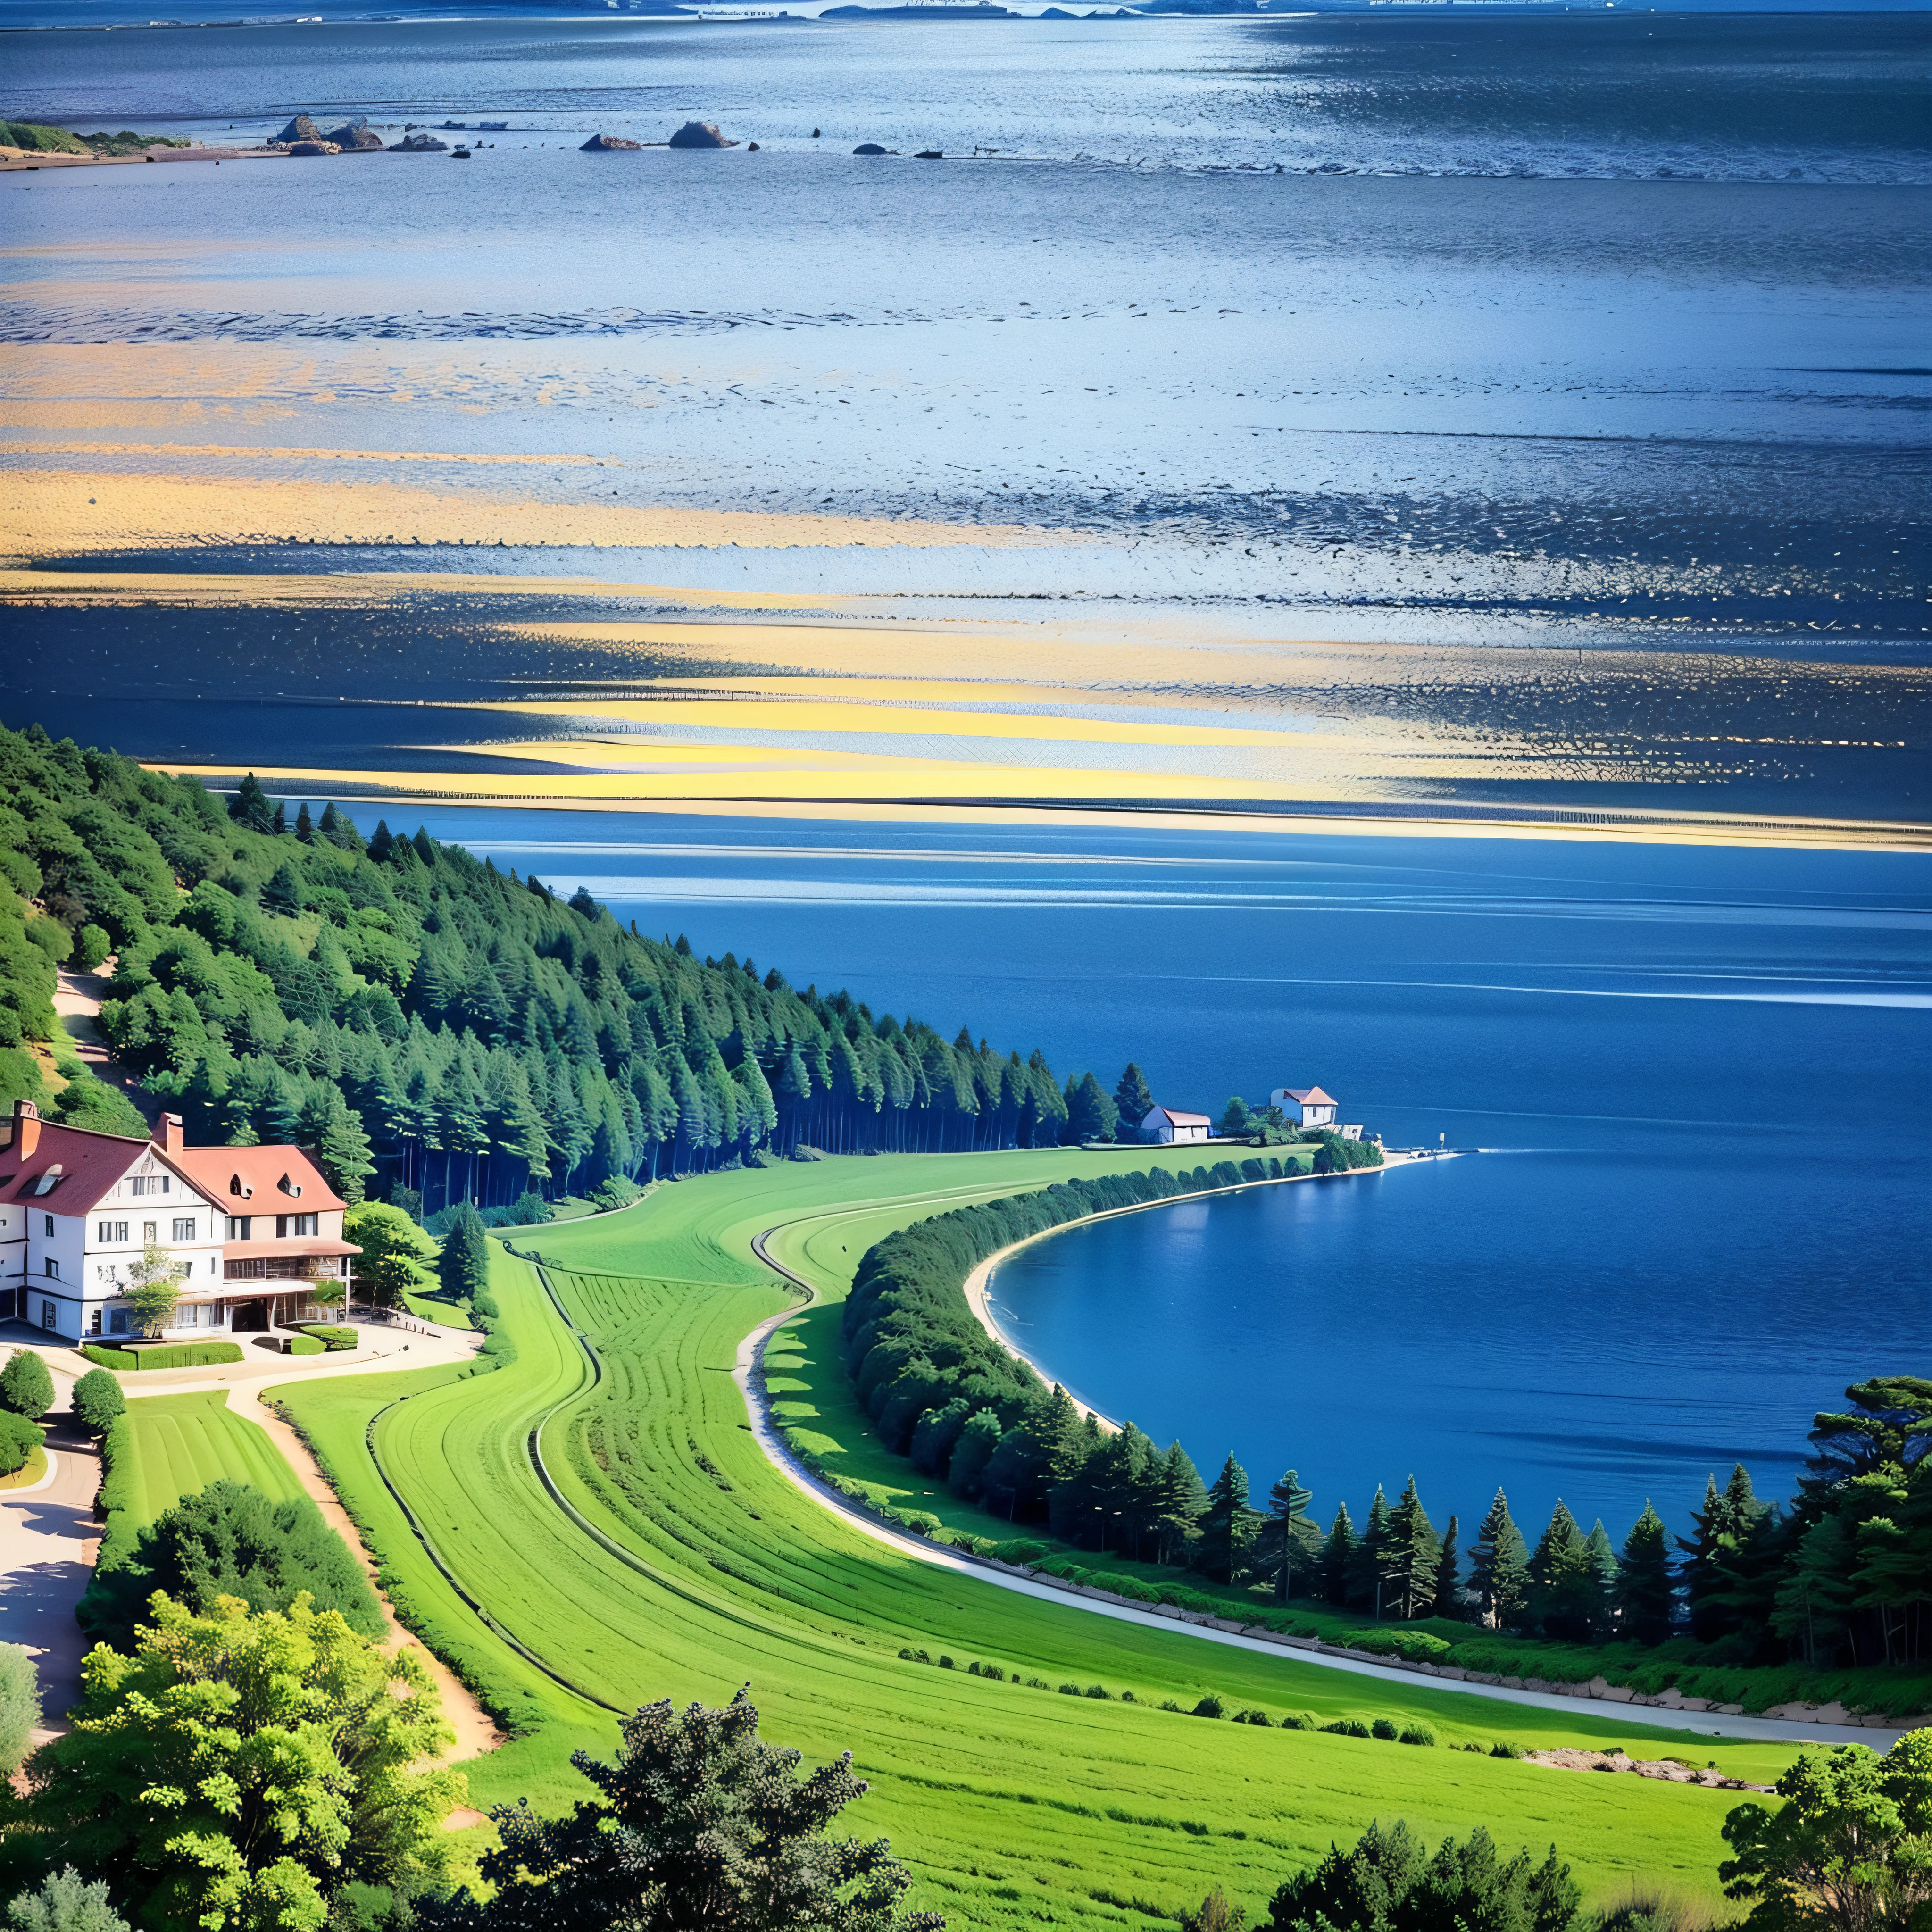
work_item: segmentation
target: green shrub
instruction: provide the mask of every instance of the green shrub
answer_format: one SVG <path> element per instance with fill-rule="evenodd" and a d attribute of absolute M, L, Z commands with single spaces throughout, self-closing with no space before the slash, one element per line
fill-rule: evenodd
<path fill-rule="evenodd" d="M 291 1355 L 315 1355 L 326 1352 L 327 1345 L 318 1337 L 304 1334 L 296 1334 L 285 1336 L 284 1342 L 284 1353 Z"/>
<path fill-rule="evenodd" d="M 644 1190 L 626 1177 L 614 1174 L 601 1183 L 589 1198 L 601 1211 L 610 1211 L 628 1207 L 641 1198 Z"/>
<path fill-rule="evenodd" d="M 44 1431 L 26 1418 L 5 1412 L 0 1412 L 0 1476 L 12 1476 L 26 1467 L 34 1450 L 40 1446 L 44 1438 Z"/>
<path fill-rule="evenodd" d="M 96 1436 L 104 1435 L 125 1409 L 125 1400 L 114 1375 L 105 1368 L 95 1367 L 79 1377 L 74 1385 L 71 1401 L 73 1412 L 84 1427 Z"/>
<path fill-rule="evenodd" d="M 0 1373 L 0 1404 L 15 1414 L 36 1421 L 52 1407 L 55 1394 L 52 1377 L 44 1358 L 34 1350 L 16 1348 Z"/>
<path fill-rule="evenodd" d="M 1199 1700 L 1191 1714 L 1196 1717 L 1214 1719 L 1222 1719 L 1226 1714 L 1225 1706 L 1217 1695 L 1210 1692 Z"/>
<path fill-rule="evenodd" d="M 1102 1684 L 1095 1684 L 1088 1686 L 1084 1694 L 1088 1700 L 1108 1700 L 1110 1694 Z"/>
<path fill-rule="evenodd" d="M 1076 1697 L 1082 1696 L 1081 1687 L 1078 1684 L 1072 1682 L 1062 1682 L 1058 1688 L 1059 1694 Z"/>
<path fill-rule="evenodd" d="M 1235 1713 L 1234 1721 L 1264 1727 L 1271 1727 L 1271 1721 L 1265 1712 L 1257 1708 L 1246 1708 Z"/>
<path fill-rule="evenodd" d="M 1399 1742 L 1408 1745 L 1432 1747 L 1437 1742 L 1433 1730 L 1425 1723 L 1417 1720 L 1408 1723 L 1400 1731 Z"/>
<path fill-rule="evenodd" d="M 32 1657 L 22 1646 L 0 1642 L 0 1776 L 10 1776 L 20 1768 L 28 1752 L 32 1732 L 41 1721 L 41 1704 L 36 1668 Z"/>
<path fill-rule="evenodd" d="M 299 1324 L 300 1332 L 318 1340 L 330 1351 L 353 1351 L 359 1346 L 359 1332 L 353 1327 L 316 1324 Z"/>
<path fill-rule="evenodd" d="M 1374 1738 L 1385 1741 L 1398 1741 L 1400 1735 L 1399 1726 L 1391 1719 L 1379 1717 L 1372 1721 L 1370 1733 Z"/>
<path fill-rule="evenodd" d="M 90 922 L 83 925 L 76 934 L 71 963 L 81 971 L 92 972 L 112 950 L 112 937 L 100 926 Z"/>
<path fill-rule="evenodd" d="M 18 1892 L 7 1907 L 10 1932 L 130 1932 L 128 1922 L 114 1910 L 106 1880 L 85 1881 L 71 1864 L 50 1874 L 37 1890 Z"/>
<path fill-rule="evenodd" d="M 1369 1725 L 1358 1719 L 1348 1718 L 1334 1721 L 1320 1726 L 1322 1732 L 1328 1734 L 1368 1739 L 1372 1735 Z"/>
<path fill-rule="evenodd" d="M 159 1345 L 134 1350 L 110 1348 L 89 1343 L 83 1344 L 82 1352 L 88 1359 L 101 1366 L 122 1372 L 232 1364 L 244 1359 L 242 1346 L 232 1341 Z"/>

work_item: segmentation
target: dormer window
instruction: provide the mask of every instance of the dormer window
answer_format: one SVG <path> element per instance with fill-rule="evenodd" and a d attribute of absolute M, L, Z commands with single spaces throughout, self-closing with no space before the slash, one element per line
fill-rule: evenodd
<path fill-rule="evenodd" d="M 292 1198 L 299 1198 L 303 1192 L 302 1185 L 293 1182 L 286 1172 L 280 1178 L 278 1184 L 279 1190 Z"/>
<path fill-rule="evenodd" d="M 59 1184 L 63 1177 L 62 1166 L 56 1162 L 37 1178 L 28 1192 L 36 1197 L 50 1195 Z"/>
<path fill-rule="evenodd" d="M 254 1190 L 251 1186 L 245 1182 L 238 1172 L 232 1175 L 229 1190 L 231 1195 L 244 1200 L 252 1198 Z"/>

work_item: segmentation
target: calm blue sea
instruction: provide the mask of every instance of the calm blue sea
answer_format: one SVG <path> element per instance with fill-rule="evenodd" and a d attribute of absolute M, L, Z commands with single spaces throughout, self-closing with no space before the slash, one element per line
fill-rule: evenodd
<path fill-rule="evenodd" d="M 1060 1075 L 1093 1067 L 1109 1086 L 1132 1057 L 1166 1103 L 1218 1113 L 1228 1096 L 1319 1082 L 1389 1143 L 1482 1148 L 1470 1159 L 1150 1213 L 1055 1238 L 999 1270 L 994 1294 L 1010 1336 L 1082 1397 L 1214 1464 L 1232 1449 L 1262 1485 L 1293 1465 L 1328 1511 L 1416 1474 L 1432 1510 L 1478 1516 L 1500 1484 L 1526 1519 L 1544 1517 L 1557 1496 L 1622 1534 L 1648 1496 L 1680 1526 L 1709 1472 L 1742 1456 L 1767 1492 L 1787 1493 L 1813 1414 L 1865 1374 L 1932 1372 L 1932 859 L 1922 854 L 1746 852 L 1560 842 L 878 827 L 542 814 L 437 812 L 429 826 L 568 892 L 583 883 L 628 920 L 871 1004 L 1048 1056 Z"/>

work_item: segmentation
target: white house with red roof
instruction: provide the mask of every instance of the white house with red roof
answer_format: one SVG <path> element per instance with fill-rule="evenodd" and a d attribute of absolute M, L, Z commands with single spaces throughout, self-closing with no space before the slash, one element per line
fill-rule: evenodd
<path fill-rule="evenodd" d="M 1304 1130 L 1335 1129 L 1339 1114 L 1339 1102 L 1318 1085 L 1304 1089 L 1275 1089 L 1270 1094 L 1270 1106 L 1280 1110 L 1285 1118 Z"/>
<path fill-rule="evenodd" d="M 308 1154 L 296 1147 L 188 1148 L 179 1116 L 164 1115 L 155 1138 L 145 1142 L 43 1120 L 32 1102 L 16 1100 L 0 1156 L 0 1316 L 20 1318 L 68 1341 L 124 1337 L 137 1331 L 126 1297 L 129 1270 L 153 1243 L 181 1267 L 180 1299 L 166 1334 L 179 1340 L 260 1330 L 295 1321 L 328 1318 L 348 1300 L 350 1257 L 359 1252 L 342 1238 L 344 1206 Z"/>
<path fill-rule="evenodd" d="M 1206 1142 L 1214 1131 L 1210 1116 L 1156 1106 L 1142 1119 L 1139 1132 L 1142 1140 L 1160 1145 Z"/>

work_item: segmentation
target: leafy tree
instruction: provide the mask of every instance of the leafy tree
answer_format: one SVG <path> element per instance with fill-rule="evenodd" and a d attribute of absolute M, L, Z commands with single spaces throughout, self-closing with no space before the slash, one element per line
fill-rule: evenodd
<path fill-rule="evenodd" d="M 1180 1932 L 1246 1932 L 1250 1922 L 1246 1910 L 1230 1903 L 1222 1888 L 1217 1886 L 1205 1896 L 1197 1911 L 1183 1910 L 1180 1915 Z"/>
<path fill-rule="evenodd" d="M 1907 1732 L 1881 1759 L 1862 1744 L 1803 1752 L 1774 1787 L 1784 1804 L 1775 1812 L 1752 1802 L 1730 1812 L 1722 1832 L 1736 1855 L 1719 1868 L 1727 1896 L 1753 1902 L 1745 1925 L 1755 1932 L 1800 1932 L 1800 1928 L 1828 1928 L 1828 1932 L 1904 1932 L 1923 1924 L 1932 1903 L 1932 1729 Z"/>
<path fill-rule="evenodd" d="M 104 1880 L 85 1881 L 70 1864 L 50 1875 L 38 1889 L 22 1892 L 14 1897 L 8 1907 L 9 1932 L 130 1932 L 127 1921 L 112 1909 L 108 1885 Z"/>
<path fill-rule="evenodd" d="M 1208 1493 L 1207 1506 L 1199 1520 L 1200 1561 L 1208 1576 L 1227 1584 L 1237 1582 L 1245 1574 L 1249 1553 L 1262 1519 L 1250 1506 L 1249 1478 L 1231 1452 Z"/>
<path fill-rule="evenodd" d="M 956 1494 L 972 1501 L 985 1492 L 986 1472 L 1004 1432 L 996 1411 L 982 1407 L 969 1417 L 953 1449 L 948 1472 L 948 1484 Z"/>
<path fill-rule="evenodd" d="M 1666 1528 L 1647 1498 L 1645 1509 L 1627 1538 L 1619 1558 L 1611 1598 L 1624 1634 L 1644 1644 L 1656 1644 L 1668 1638 L 1676 1604 Z"/>
<path fill-rule="evenodd" d="M 127 1563 L 128 1584 L 112 1592 L 112 1603 L 98 1603 L 91 1634 L 124 1649 L 135 1641 L 136 1622 L 146 1597 L 157 1588 L 196 1615 L 218 1615 L 222 1598 L 237 1598 L 254 1610 L 286 1610 L 304 1593 L 315 1612 L 336 1611 L 360 1635 L 380 1641 L 386 1634 L 382 1613 L 365 1574 L 343 1540 L 306 1497 L 275 1502 L 250 1485 L 222 1479 L 178 1500 L 142 1532 Z"/>
<path fill-rule="evenodd" d="M 1273 1485 L 1269 1495 L 1269 1506 L 1256 1541 L 1256 1566 L 1274 1582 L 1277 1601 L 1286 1602 L 1292 1594 L 1294 1576 L 1298 1572 L 1306 1578 L 1313 1568 L 1322 1543 L 1321 1531 L 1306 1512 L 1313 1493 L 1300 1485 L 1296 1472 L 1289 1470 Z"/>
<path fill-rule="evenodd" d="M 0 1474 L 13 1475 L 26 1467 L 34 1451 L 43 1444 L 45 1432 L 36 1424 L 8 1411 L 0 1410 Z"/>
<path fill-rule="evenodd" d="M 36 1421 L 52 1406 L 55 1392 L 51 1376 L 44 1360 L 35 1350 L 16 1348 L 0 1374 L 0 1403 L 13 1413 Z"/>
<path fill-rule="evenodd" d="M 1547 1635 L 1571 1641 L 1586 1641 L 1598 1633 L 1604 1620 L 1604 1603 L 1599 1570 L 1588 1542 L 1565 1504 L 1559 1499 L 1529 1564 L 1529 1610 Z"/>
<path fill-rule="evenodd" d="M 550 1220 L 553 1211 L 549 1203 L 540 1195 L 532 1190 L 526 1190 L 511 1204 L 512 1226 L 542 1224 Z"/>
<path fill-rule="evenodd" d="M 1237 1095 L 1230 1096 L 1223 1110 L 1219 1125 L 1220 1133 L 1230 1136 L 1245 1135 L 1251 1132 L 1256 1124 L 1256 1118 L 1244 1097 Z"/>
<path fill-rule="evenodd" d="M 159 1336 L 172 1320 L 180 1297 L 180 1283 L 187 1273 L 184 1265 L 176 1262 L 158 1242 L 148 1243 L 140 1260 L 129 1265 L 125 1295 L 141 1333 L 151 1339 Z"/>
<path fill-rule="evenodd" d="M 1565 1932 L 1576 1916 L 1581 1892 L 1553 1848 L 1539 1865 L 1526 1849 L 1505 1858 L 1486 1829 L 1478 1827 L 1466 1841 L 1446 1838 L 1432 1857 L 1421 1840 L 1400 1820 L 1388 1827 L 1374 1823 L 1347 1852 L 1334 1847 L 1318 1865 L 1283 1883 L 1270 1903 L 1272 1932 L 1462 1932 L 1480 1926 L 1486 1932 Z"/>
<path fill-rule="evenodd" d="M 147 1122 L 124 1091 L 96 1076 L 75 1060 L 62 1068 L 68 1082 L 53 1101 L 52 1114 L 63 1124 L 128 1138 L 146 1140 L 149 1132 Z"/>
<path fill-rule="evenodd" d="M 83 924 L 76 934 L 70 963 L 80 971 L 92 973 L 114 950 L 112 936 L 100 926 L 90 922 Z"/>
<path fill-rule="evenodd" d="M 412 1264 L 425 1260 L 434 1252 L 433 1244 L 404 1209 L 389 1204 L 365 1202 L 350 1210 L 344 1216 L 344 1239 L 362 1250 L 352 1264 L 355 1276 L 375 1307 L 396 1307 L 406 1294 L 416 1286 L 418 1278 Z"/>
<path fill-rule="evenodd" d="M 1407 1620 L 1426 1615 L 1433 1604 L 1437 1571 L 1442 1547 L 1420 1501 L 1412 1474 L 1398 1502 L 1388 1514 L 1379 1567 L 1382 1606 L 1390 1613 Z"/>
<path fill-rule="evenodd" d="M 601 1925 L 657 1932 L 941 1932 L 942 1918 L 902 1909 L 910 1878 L 885 1841 L 827 1838 L 826 1829 L 868 1786 L 851 1774 L 850 1754 L 800 1780 L 800 1752 L 762 1743 L 747 1687 L 723 1710 L 694 1703 L 678 1715 L 667 1700 L 624 1720 L 617 1759 L 607 1765 L 579 1750 L 572 1762 L 597 1792 L 563 1819 L 544 1819 L 523 1805 L 493 1811 L 502 1843 L 482 1858 L 482 1874 L 499 1888 L 487 1906 L 460 1896 L 422 1915 L 430 1926 L 501 1932 L 574 1932 Z"/>
<path fill-rule="evenodd" d="M 1113 1100 L 1120 1121 L 1130 1128 L 1137 1128 L 1154 1105 L 1151 1090 L 1138 1064 L 1129 1062 L 1115 1088 Z"/>
<path fill-rule="evenodd" d="M 1472 1581 L 1484 1622 L 1493 1628 L 1514 1629 L 1520 1627 L 1528 1609 L 1528 1549 L 1510 1515 L 1504 1492 L 1499 1488 L 1480 1528 L 1472 1555 Z"/>
<path fill-rule="evenodd" d="M 22 1646 L 0 1642 L 0 1778 L 10 1778 L 27 1755 L 32 1731 L 42 1720 L 42 1706 L 37 1669 L 33 1657 Z"/>
<path fill-rule="evenodd" d="M 300 1599 L 288 1612 L 251 1612 L 233 1599 L 200 1617 L 158 1592 L 132 1655 L 97 1646 L 82 1665 L 82 1698 L 72 1731 L 37 1750 L 26 1767 L 28 1794 L 14 1814 L 20 1830 L 88 1870 L 106 1874 L 116 1904 L 153 1932 L 185 1932 L 207 1924 L 316 1932 L 326 1923 L 329 1892 L 349 1878 L 388 1885 L 419 1883 L 447 1868 L 442 1819 L 466 1788 L 460 1773 L 410 1769 L 452 1742 L 427 1670 L 411 1651 L 388 1652 Z"/>
<path fill-rule="evenodd" d="M 70 1403 L 76 1417 L 91 1434 L 102 1436 L 125 1409 L 125 1400 L 115 1375 L 107 1369 L 96 1367 L 85 1372 L 74 1382 Z"/>

